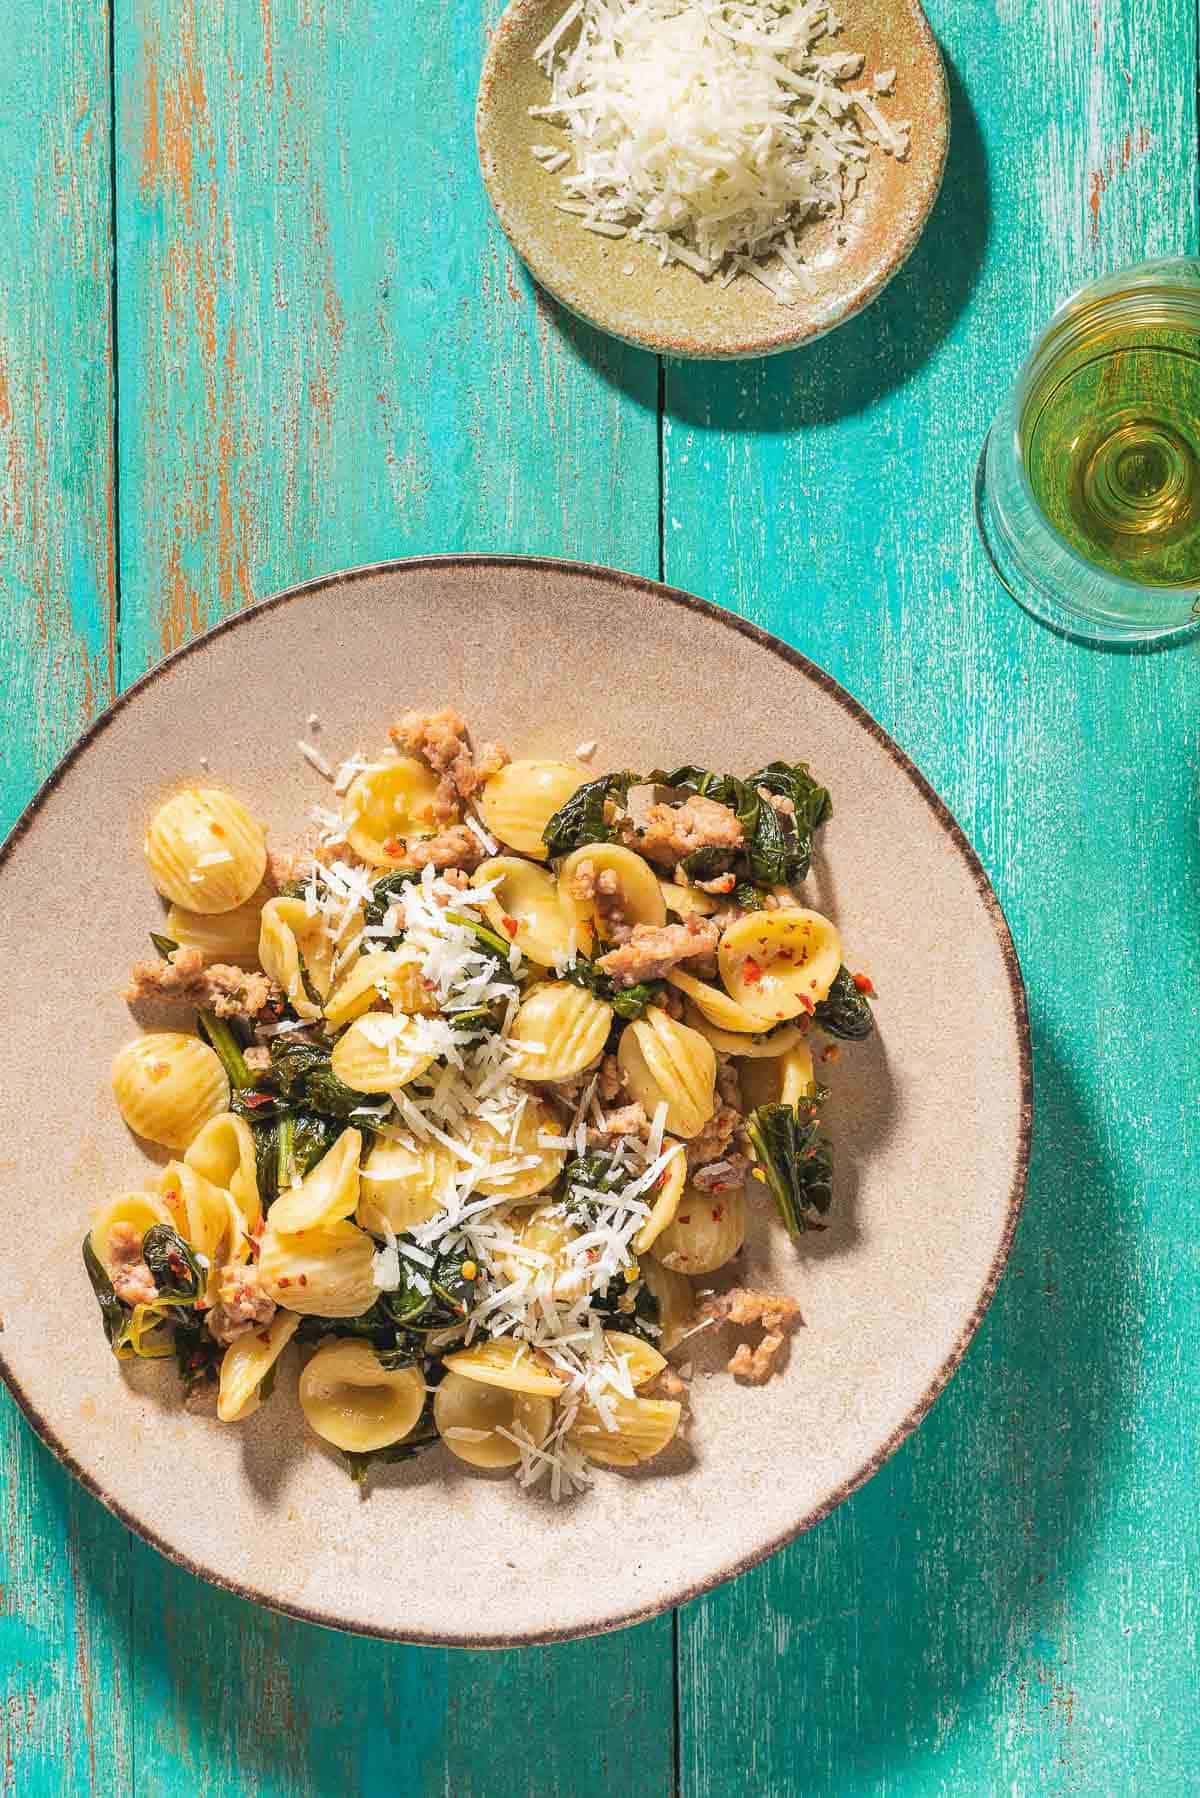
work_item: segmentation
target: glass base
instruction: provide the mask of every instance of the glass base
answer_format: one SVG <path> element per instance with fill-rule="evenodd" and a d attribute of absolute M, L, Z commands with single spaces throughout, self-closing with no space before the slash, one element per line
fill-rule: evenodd
<path fill-rule="evenodd" d="M 1061 566 L 1062 555 L 1047 556 L 1042 534 L 1052 535 L 1041 519 L 1023 544 L 1010 514 L 997 499 L 995 479 L 989 479 L 989 458 L 996 426 L 984 441 L 977 467 L 974 488 L 974 514 L 980 540 L 1000 584 L 1027 613 L 1059 633 L 1081 641 L 1127 646 L 1182 638 L 1200 630 L 1200 595 L 1188 590 L 1147 588 L 1097 575 L 1090 581 L 1079 581 L 1079 572 L 1095 573 L 1070 554 L 1070 566 Z"/>

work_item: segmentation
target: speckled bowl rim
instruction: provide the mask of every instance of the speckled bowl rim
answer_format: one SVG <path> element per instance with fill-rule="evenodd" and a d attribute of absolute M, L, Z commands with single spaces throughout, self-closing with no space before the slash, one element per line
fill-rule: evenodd
<path fill-rule="evenodd" d="M 957 1369 L 990 1304 L 1011 1250 L 1024 1200 L 1030 1158 L 1033 1106 L 1031 1038 L 1023 977 L 1007 921 L 986 872 L 961 827 L 925 777 L 878 722 L 840 684 L 807 657 L 764 629 L 692 593 L 643 577 L 600 565 L 546 556 L 452 553 L 381 561 L 322 576 L 288 587 L 225 619 L 170 654 L 134 682 L 90 724 L 35 793 L 0 846 L 1 869 L 67 771 L 125 708 L 172 666 L 221 635 L 239 629 L 288 602 L 381 574 L 403 575 L 456 567 L 520 566 L 561 575 L 579 574 L 631 592 L 652 592 L 655 597 L 717 623 L 775 655 L 837 703 L 885 752 L 909 779 L 966 868 L 995 932 L 1009 987 L 1017 1045 L 1020 1089 L 1017 1149 L 1002 1234 L 976 1302 L 952 1349 L 921 1397 L 883 1443 L 856 1472 L 786 1530 L 712 1574 L 661 1599 L 580 1628 L 538 1630 L 480 1642 L 459 1632 L 406 1632 L 375 1626 L 275 1599 L 182 1553 L 118 1502 L 80 1464 L 54 1428 L 26 1396 L 6 1360 L 0 1333 L 0 1375 L 34 1432 L 76 1479 L 129 1529 L 177 1566 L 221 1589 L 299 1621 L 346 1632 L 420 1646 L 505 1649 L 604 1634 L 637 1624 L 692 1600 L 751 1569 L 813 1527 L 875 1474 L 918 1426 Z"/>
<path fill-rule="evenodd" d="M 720 347 L 699 344 L 666 332 L 617 330 L 568 296 L 553 276 L 552 267 L 529 238 L 505 198 L 490 137 L 492 94 L 510 36 L 520 30 L 528 14 L 544 5 L 544 0 L 510 0 L 495 30 L 484 57 L 476 100 L 475 133 L 480 169 L 488 198 L 508 239 L 538 284 L 571 314 L 615 339 L 657 354 L 692 360 L 719 361 L 749 360 L 783 353 L 818 340 L 871 305 L 912 256 L 942 188 L 948 156 L 951 125 L 949 85 L 941 50 L 920 0 L 913 5 L 916 28 L 939 73 L 939 87 L 935 112 L 941 129 L 937 164 L 920 205 L 896 239 L 893 254 L 865 285 L 825 311 L 811 312 L 791 327 L 728 340 Z"/>

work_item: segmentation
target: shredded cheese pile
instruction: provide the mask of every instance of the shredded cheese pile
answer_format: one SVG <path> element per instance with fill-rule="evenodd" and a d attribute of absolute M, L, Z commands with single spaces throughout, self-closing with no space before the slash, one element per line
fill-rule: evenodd
<path fill-rule="evenodd" d="M 565 142 L 535 145 L 533 152 L 547 172 L 559 175 L 566 198 L 557 205 L 593 233 L 651 243 L 663 265 L 676 261 L 726 284 L 744 271 L 787 305 L 813 284 L 796 243 L 795 230 L 813 216 L 841 218 L 865 176 L 871 143 L 900 159 L 909 148 L 909 124 L 888 122 L 875 97 L 890 86 L 894 71 L 879 72 L 869 88 L 839 86 L 863 72 L 862 54 L 819 47 L 840 26 L 828 0 L 574 0 L 534 54 L 551 83 L 550 101 L 529 111 L 563 128 Z"/>

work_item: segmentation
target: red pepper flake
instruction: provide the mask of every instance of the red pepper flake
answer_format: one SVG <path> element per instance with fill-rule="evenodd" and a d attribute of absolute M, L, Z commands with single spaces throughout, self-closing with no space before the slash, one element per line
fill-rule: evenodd
<path fill-rule="evenodd" d="M 271 1338 L 268 1331 L 258 1332 L 258 1340 L 266 1346 L 270 1346 L 271 1342 Z"/>
<path fill-rule="evenodd" d="M 840 1056 L 840 1051 L 839 1046 L 835 1044 L 830 1044 L 821 1053 L 821 1060 L 829 1062 L 836 1062 Z"/>
<path fill-rule="evenodd" d="M 764 968 L 753 958 L 747 957 L 743 964 L 742 974 L 746 984 L 752 986 L 758 984 L 763 977 Z"/>
<path fill-rule="evenodd" d="M 259 1108 L 273 1103 L 273 1095 L 266 1093 L 243 1092 L 242 1097 L 242 1103 L 251 1108 Z"/>
<path fill-rule="evenodd" d="M 809 996 L 802 994 L 797 995 L 802 1006 L 807 1013 L 811 1015 L 815 1012 L 815 1006 L 813 1001 Z"/>
<path fill-rule="evenodd" d="M 686 1224 L 690 1222 L 690 1214 L 679 1215 L 678 1221 L 683 1224 Z"/>
<path fill-rule="evenodd" d="M 178 1189 L 170 1188 L 163 1193 L 163 1198 L 168 1205 L 173 1205 L 178 1203 L 180 1195 Z"/>
<path fill-rule="evenodd" d="M 875 996 L 876 990 L 870 978 L 862 973 L 855 973 L 852 977 L 855 986 L 859 992 L 869 997 Z"/>
<path fill-rule="evenodd" d="M 306 1275 L 302 1274 L 298 1277 L 298 1283 L 302 1286 L 307 1286 L 308 1283 Z"/>
<path fill-rule="evenodd" d="M 279 1277 L 278 1284 L 282 1289 L 290 1286 L 291 1282 L 289 1277 Z"/>
<path fill-rule="evenodd" d="M 712 1209 L 712 1220 L 718 1222 L 722 1220 L 724 1210 L 723 1206 L 717 1206 Z"/>
<path fill-rule="evenodd" d="M 398 858 L 404 854 L 405 846 L 403 839 L 392 837 L 384 841 L 382 846 L 385 854 L 392 858 Z"/>
<path fill-rule="evenodd" d="M 510 938 L 515 938 L 519 928 L 519 921 L 511 916 L 503 913 L 502 918 L 503 926 Z"/>

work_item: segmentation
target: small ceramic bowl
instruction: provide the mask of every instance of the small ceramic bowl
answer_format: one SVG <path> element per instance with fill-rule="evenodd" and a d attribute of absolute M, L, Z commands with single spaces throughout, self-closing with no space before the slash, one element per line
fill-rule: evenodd
<path fill-rule="evenodd" d="M 866 179 L 844 222 L 816 221 L 804 227 L 802 243 L 814 290 L 788 306 L 750 277 L 742 275 L 724 288 L 677 263 L 662 269 L 651 246 L 592 234 L 554 206 L 563 196 L 558 176 L 547 174 L 532 154 L 532 144 L 568 140 L 545 120 L 529 117 L 529 107 L 546 103 L 549 87 L 532 54 L 565 9 L 565 0 L 510 0 L 482 66 L 475 128 L 485 186 L 504 230 L 537 281 L 569 309 L 610 334 L 661 354 L 699 358 L 746 358 L 788 350 L 820 336 L 870 304 L 911 254 L 937 197 L 945 163 L 949 126 L 948 94 L 941 56 L 919 0 L 847 0 L 838 8 L 844 27 L 830 46 L 863 51 L 867 73 L 894 66 L 895 90 L 882 102 L 892 116 L 912 121 L 911 150 L 901 163 L 873 147 Z"/>

